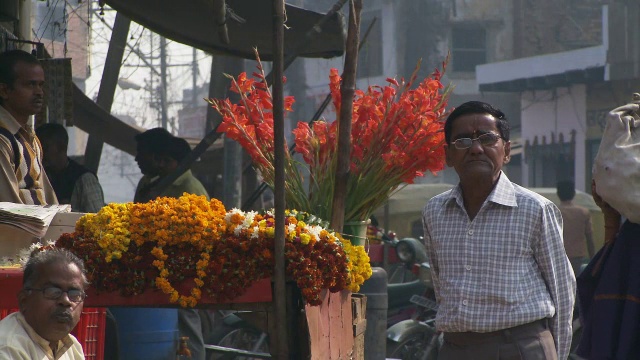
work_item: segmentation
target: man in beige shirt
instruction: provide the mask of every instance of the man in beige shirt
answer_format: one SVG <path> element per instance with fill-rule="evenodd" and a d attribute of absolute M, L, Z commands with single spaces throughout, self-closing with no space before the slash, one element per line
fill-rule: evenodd
<path fill-rule="evenodd" d="M 27 204 L 58 204 L 56 196 L 42 165 L 42 149 L 33 129 L 28 123 L 30 117 L 39 112 L 44 104 L 43 84 L 45 80 L 44 71 L 38 60 L 29 53 L 19 50 L 13 50 L 0 54 L 0 201 Z"/>
<path fill-rule="evenodd" d="M 594 249 L 591 217 L 588 209 L 573 203 L 575 195 L 575 185 L 573 181 L 562 181 L 557 183 L 557 194 L 562 203 L 559 206 L 563 220 L 563 239 L 566 253 L 570 261 L 575 274 L 579 274 L 581 266 L 587 263 L 588 259 L 594 255 Z"/>
<path fill-rule="evenodd" d="M 84 353 L 81 345 L 75 337 L 69 333 L 77 324 L 82 313 L 85 290 L 88 285 L 83 261 L 66 249 L 53 249 L 36 253 L 28 261 L 24 270 L 23 287 L 18 294 L 20 311 L 9 315 L 0 322 L 0 359 L 25 360 L 85 360 Z"/>

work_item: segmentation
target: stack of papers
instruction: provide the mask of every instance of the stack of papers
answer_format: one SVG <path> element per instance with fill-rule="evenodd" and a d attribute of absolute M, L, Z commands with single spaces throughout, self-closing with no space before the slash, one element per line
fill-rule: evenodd
<path fill-rule="evenodd" d="M 17 227 L 29 233 L 38 238 L 42 238 L 45 234 L 54 216 L 59 212 L 70 212 L 72 207 L 68 204 L 60 205 L 29 205 L 6 202 L 0 202 L 0 223 Z"/>

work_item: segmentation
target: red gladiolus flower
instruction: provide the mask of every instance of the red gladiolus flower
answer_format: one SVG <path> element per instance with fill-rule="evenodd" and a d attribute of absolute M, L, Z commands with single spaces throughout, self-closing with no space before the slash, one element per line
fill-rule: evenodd
<path fill-rule="evenodd" d="M 348 180 L 345 204 L 345 220 L 366 220 L 374 210 L 381 206 L 396 189 L 428 171 L 436 173 L 444 168 L 444 145 L 443 120 L 447 114 L 447 100 L 451 89 L 441 83 L 442 73 L 437 69 L 427 78 L 417 82 L 418 66 L 408 81 L 388 78 L 385 86 L 371 86 L 364 90 L 355 90 L 351 123 L 351 174 Z M 310 125 L 301 121 L 293 131 L 296 152 L 301 154 L 309 174 L 309 180 L 306 184 L 297 163 L 288 153 L 285 162 L 286 181 L 285 190 L 287 204 L 292 208 L 314 214 L 322 218 L 330 219 L 335 178 L 338 119 L 334 121 L 319 120 Z M 266 182 L 272 185 L 274 176 L 272 98 L 267 86 L 262 66 L 258 60 L 257 71 L 253 75 L 256 80 L 252 83 L 243 72 L 231 85 L 242 96 L 239 104 L 232 104 L 227 100 L 210 100 L 211 105 L 223 116 L 223 123 L 218 130 L 239 142 L 250 155 L 254 164 Z M 340 114 L 341 98 L 341 78 L 337 69 L 331 69 L 329 75 L 329 89 L 336 114 Z M 293 97 L 286 97 L 285 102 L 285 111 L 291 111 L 294 101 Z M 446 68 L 445 60 L 442 71 Z"/>

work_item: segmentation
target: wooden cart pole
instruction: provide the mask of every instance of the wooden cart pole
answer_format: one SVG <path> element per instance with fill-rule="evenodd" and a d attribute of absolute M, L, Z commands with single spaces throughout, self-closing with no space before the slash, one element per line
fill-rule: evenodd
<path fill-rule="evenodd" d="M 284 13 L 285 5 L 284 0 L 273 0 L 273 69 L 274 79 L 272 89 L 273 106 L 275 171 L 274 186 L 275 226 L 275 253 L 274 286 L 273 298 L 275 309 L 275 322 L 281 325 L 276 327 L 276 343 L 275 359 L 289 359 L 287 326 L 281 326 L 287 323 L 285 276 L 285 257 L 284 250 L 285 246 L 284 211 L 286 206 L 285 199 L 285 173 L 284 169 L 285 151 L 284 122 L 283 75 L 284 45 Z"/>
<path fill-rule="evenodd" d="M 122 61 L 124 56 L 124 52 L 127 42 L 131 20 L 119 12 L 117 12 L 110 41 L 97 99 L 96 103 L 108 113 L 110 113 L 116 89 Z M 89 133 L 84 156 L 84 165 L 97 174 L 100 161 L 103 144 L 103 139 L 99 134 L 93 133 Z M 107 128 L 103 130 L 109 131 Z"/>
<path fill-rule="evenodd" d="M 342 232 L 344 221 L 345 208 L 344 207 L 347 194 L 347 181 L 349 176 L 350 164 L 351 134 L 351 127 L 353 107 L 353 98 L 355 93 L 358 50 L 360 19 L 360 15 L 362 7 L 362 0 L 351 0 L 350 5 L 349 20 L 346 45 L 346 51 L 341 90 L 341 100 L 338 130 L 337 160 L 336 169 L 335 184 L 332 205 L 331 228 L 338 232 Z"/>

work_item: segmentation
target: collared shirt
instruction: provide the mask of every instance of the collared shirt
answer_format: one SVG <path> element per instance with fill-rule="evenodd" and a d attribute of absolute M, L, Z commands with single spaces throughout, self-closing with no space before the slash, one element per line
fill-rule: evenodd
<path fill-rule="evenodd" d="M 50 345 L 49 341 L 39 336 L 31 326 L 26 321 L 24 317 L 20 312 L 16 312 L 9 315 L 0 322 L 0 360 L 85 360 L 84 353 L 81 345 L 73 335 L 68 335 L 58 342 L 55 357 Z"/>
<path fill-rule="evenodd" d="M 208 193 L 200 181 L 192 174 L 191 170 L 188 170 L 181 175 L 159 195 L 162 196 L 178 198 L 184 194 L 185 192 L 190 194 L 201 195 L 205 195 L 208 199 L 209 197 Z M 150 200 L 147 195 L 150 189 L 160 180 L 158 176 L 151 178 L 145 175 L 140 180 L 136 189 L 134 200 L 136 202 L 145 202 Z"/>
<path fill-rule="evenodd" d="M 564 226 L 563 236 L 565 249 L 567 254 L 570 258 L 575 257 L 585 257 L 593 255 L 593 251 L 592 224 L 589 210 L 570 201 L 566 201 L 558 205 L 562 215 Z M 587 246 L 591 247 L 589 255 Z"/>
<path fill-rule="evenodd" d="M 71 196 L 70 203 L 73 211 L 82 212 L 96 213 L 105 205 L 104 200 L 103 190 L 97 178 L 93 173 L 87 172 L 78 178 L 75 185 Z"/>
<path fill-rule="evenodd" d="M 10 132 L 15 135 L 20 153 L 20 162 L 17 170 L 15 169 L 13 149 L 10 141 L 4 136 L 0 136 L 0 201 L 27 204 L 58 204 L 56 196 L 42 165 L 42 148 L 32 128 L 27 125 L 21 126 L 6 109 L 0 106 L 0 127 L 4 127 Z"/>
<path fill-rule="evenodd" d="M 448 332 L 487 332 L 510 328 L 545 318 L 551 318 L 551 332 L 555 341 L 559 359 L 567 359 L 572 336 L 571 325 L 576 286 L 573 272 L 564 250 L 562 239 L 562 220 L 559 210 L 553 203 L 541 196 L 510 182 L 505 174 L 501 173 L 499 180 L 474 219 L 470 220 L 464 206 L 460 185 L 431 199 L 423 209 L 423 220 L 427 252 L 431 265 L 436 297 L 440 305 L 436 319 L 437 330 Z"/>

